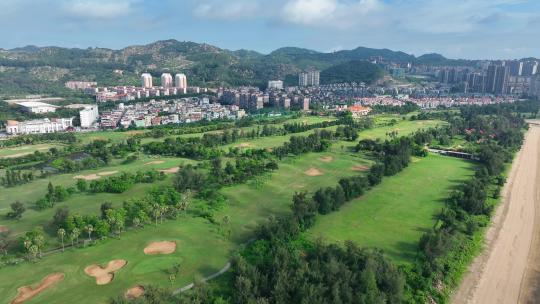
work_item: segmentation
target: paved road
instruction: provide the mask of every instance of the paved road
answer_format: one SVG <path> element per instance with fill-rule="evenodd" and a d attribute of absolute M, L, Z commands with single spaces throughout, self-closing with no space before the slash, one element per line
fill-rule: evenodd
<path fill-rule="evenodd" d="M 540 126 L 532 125 L 527 133 L 525 142 L 512 167 L 508 182 L 503 192 L 503 204 L 498 208 L 491 227 L 486 234 L 487 244 L 483 254 L 475 259 L 461 285 L 452 298 L 452 303 L 491 303 L 538 303 L 539 299 L 534 300 L 538 279 L 538 262 L 540 258 L 540 241 L 537 236 L 540 229 L 540 214 L 539 210 L 540 198 Z"/>

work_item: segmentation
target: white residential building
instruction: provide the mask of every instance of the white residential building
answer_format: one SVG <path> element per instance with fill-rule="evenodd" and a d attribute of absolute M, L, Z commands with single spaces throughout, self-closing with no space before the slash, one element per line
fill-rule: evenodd
<path fill-rule="evenodd" d="M 173 79 L 171 75 L 172 74 L 167 73 L 163 73 L 161 76 L 161 86 L 165 88 L 168 88 L 173 87 Z"/>
<path fill-rule="evenodd" d="M 50 119 L 46 118 L 44 119 L 32 120 L 20 122 L 12 120 L 7 120 L 6 132 L 11 135 L 30 134 L 42 134 L 47 133 L 62 132 L 73 126 L 72 125 L 73 118 L 56 118 Z"/>
<path fill-rule="evenodd" d="M 143 73 L 141 76 L 141 84 L 143 88 L 151 88 L 153 87 L 152 78 L 151 74 L 147 73 Z"/>
<path fill-rule="evenodd" d="M 80 121 L 82 129 L 83 128 L 88 128 L 92 126 L 92 125 L 96 123 L 99 116 L 98 107 L 97 105 L 91 105 L 93 106 L 88 106 L 79 112 L 80 116 Z"/>
<path fill-rule="evenodd" d="M 315 70 L 311 71 L 305 72 L 303 72 L 299 74 L 299 86 L 319 86 L 320 82 L 320 72 Z"/>
<path fill-rule="evenodd" d="M 34 113 L 37 114 L 55 112 L 57 107 L 59 106 L 56 106 L 52 105 L 41 102 L 33 101 L 28 101 L 26 102 L 22 102 L 16 103 L 20 106 L 24 108 L 24 110 L 30 113 Z"/>
<path fill-rule="evenodd" d="M 283 81 L 279 80 L 272 80 L 268 81 L 268 89 L 275 89 L 282 90 L 283 88 Z"/>
<path fill-rule="evenodd" d="M 184 89 L 184 93 L 187 88 L 187 78 L 185 74 L 176 74 L 175 77 L 175 87 L 180 89 Z"/>

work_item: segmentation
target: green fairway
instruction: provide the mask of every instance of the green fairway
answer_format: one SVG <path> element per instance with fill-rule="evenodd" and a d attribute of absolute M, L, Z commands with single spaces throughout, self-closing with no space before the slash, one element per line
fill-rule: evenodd
<path fill-rule="evenodd" d="M 81 140 L 82 143 L 86 144 L 91 142 L 95 140 L 104 140 L 119 141 L 128 139 L 128 138 L 138 134 L 142 134 L 147 132 L 150 130 L 136 130 L 132 131 L 119 132 L 113 131 L 102 131 L 82 133 L 77 133 L 77 138 Z"/>
<path fill-rule="evenodd" d="M 359 133 L 359 139 L 377 139 L 375 138 L 387 139 L 390 132 L 396 131 L 398 136 L 405 136 L 410 134 L 420 129 L 427 129 L 435 127 L 446 124 L 445 122 L 436 120 L 421 120 L 417 121 L 401 120 L 397 120 L 397 123 L 394 125 L 390 125 L 382 126 L 367 130 L 365 130 Z"/>
<path fill-rule="evenodd" d="M 443 207 L 443 201 L 448 195 L 449 190 L 472 173 L 472 163 L 458 159 L 435 155 L 431 155 L 426 158 L 416 159 L 403 172 L 391 177 L 384 178 L 382 183 L 359 198 L 345 204 L 340 210 L 324 216 L 319 216 L 314 227 L 307 232 L 308 238 L 315 239 L 320 238 L 332 242 L 342 242 L 350 239 L 363 247 L 374 247 L 383 249 L 389 256 L 399 263 L 410 262 L 414 257 L 419 239 L 424 232 L 433 226 L 434 222 L 433 216 Z"/>
<path fill-rule="evenodd" d="M 46 152 L 51 148 L 55 147 L 58 148 L 65 146 L 63 144 L 55 143 L 48 143 L 46 144 L 25 145 L 19 146 L 0 148 L 0 158 L 12 158 L 21 157 L 30 154 L 34 153 L 35 151 Z"/>
<path fill-rule="evenodd" d="M 290 207 L 292 203 L 292 197 L 295 192 L 312 191 L 325 186 L 334 186 L 340 178 L 354 175 L 360 172 L 352 170 L 354 166 L 369 166 L 369 162 L 355 154 L 334 146 L 330 151 L 323 153 L 311 153 L 292 159 L 287 159 L 279 164 L 279 169 L 268 177 L 263 177 L 256 181 L 223 189 L 222 193 L 230 200 L 228 206 L 219 213 L 230 215 L 232 225 L 233 235 L 241 240 L 245 240 L 259 223 L 270 215 L 276 215 L 290 212 Z M 320 171 L 318 176 L 312 176 L 308 175 L 310 168 Z"/>
<path fill-rule="evenodd" d="M 83 249 L 70 249 L 63 253 L 54 254 L 34 263 L 25 263 L 0 269 L 0 303 L 9 303 L 15 296 L 19 287 L 37 283 L 47 275 L 56 272 L 65 273 L 65 279 L 27 303 L 108 303 L 109 299 L 122 295 L 129 288 L 139 284 L 144 285 L 156 284 L 163 286 L 171 286 L 166 270 L 176 263 L 180 263 L 181 269 L 174 286 L 178 288 L 188 284 L 194 280 L 218 271 L 225 265 L 232 252 L 233 244 L 216 233 L 217 227 L 200 218 L 185 217 L 175 221 L 168 221 L 155 227 L 151 225 L 143 229 L 127 232 L 119 240 L 111 239 L 92 247 Z M 84 273 L 85 267 L 94 264 L 105 264 L 114 259 L 123 259 L 127 261 L 127 265 L 116 273 L 112 282 L 106 285 L 98 286 L 94 278 Z M 142 250 L 153 241 L 176 241 L 178 251 L 169 255 L 145 255 Z"/>

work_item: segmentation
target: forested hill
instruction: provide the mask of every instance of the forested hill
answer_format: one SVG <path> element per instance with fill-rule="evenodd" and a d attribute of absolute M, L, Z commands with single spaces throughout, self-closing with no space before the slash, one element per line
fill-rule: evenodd
<path fill-rule="evenodd" d="M 430 56 L 417 58 L 409 54 L 383 49 L 360 48 L 329 53 L 324 53 L 305 49 L 288 47 L 279 49 L 267 55 L 247 50 L 232 51 L 205 44 L 172 40 L 167 40 L 139 46 L 132 46 L 119 50 L 96 48 L 81 49 L 71 48 L 30 46 L 9 50 L 0 50 L 0 94 L 4 95 L 22 93 L 55 93 L 59 91 L 66 80 L 81 80 L 96 81 L 101 85 L 137 84 L 139 73 L 146 71 L 158 76 L 165 71 L 187 73 L 191 84 L 200 85 L 250 85 L 263 86 L 268 79 L 294 79 L 299 71 L 308 68 L 316 68 L 322 70 L 350 61 L 366 60 L 375 57 L 396 62 L 414 62 L 421 63 L 425 60 L 431 63 L 444 64 L 451 61 L 441 56 L 436 58 Z"/>

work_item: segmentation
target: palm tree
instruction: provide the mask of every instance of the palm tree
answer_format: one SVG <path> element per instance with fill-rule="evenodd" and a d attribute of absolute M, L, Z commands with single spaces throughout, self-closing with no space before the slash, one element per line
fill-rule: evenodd
<path fill-rule="evenodd" d="M 34 245 L 31 245 L 28 249 L 29 255 L 35 259 L 39 251 L 39 250 L 38 246 Z"/>
<path fill-rule="evenodd" d="M 91 235 L 94 230 L 93 225 L 89 224 L 86 227 L 85 225 L 85 229 L 88 235 L 88 236 L 89 241 L 93 240 L 91 239 Z"/>
<path fill-rule="evenodd" d="M 78 228 L 74 228 L 72 231 L 70 236 L 72 241 L 72 246 L 74 246 L 73 241 L 73 240 L 77 239 L 76 240 L 77 245 L 79 243 L 78 240 L 80 234 L 80 230 Z"/>
<path fill-rule="evenodd" d="M 227 229 L 228 236 L 230 236 L 231 231 L 229 227 L 228 226 L 230 222 L 230 218 L 229 215 L 225 215 L 222 219 L 222 225 L 228 228 Z"/>
<path fill-rule="evenodd" d="M 64 238 L 66 234 L 66 233 L 65 229 L 61 228 L 59 230 L 58 228 L 57 234 L 58 236 L 61 240 L 62 247 L 62 251 L 63 253 L 65 249 L 64 242 Z"/>
<path fill-rule="evenodd" d="M 153 206 L 153 210 L 152 210 L 155 220 L 155 225 L 157 226 L 158 217 L 160 216 L 161 209 L 159 205 L 160 204 L 154 204 Z"/>
<path fill-rule="evenodd" d="M 27 250 L 29 254 L 28 259 L 30 259 L 30 247 L 32 246 L 32 242 L 29 238 L 25 238 L 24 242 L 24 246 L 26 250 Z"/>
<path fill-rule="evenodd" d="M 44 234 L 37 234 L 34 238 L 33 243 L 37 246 L 40 258 L 42 257 L 42 249 L 45 243 L 45 239 L 43 235 Z"/>
<path fill-rule="evenodd" d="M 167 212 L 168 208 L 167 206 L 163 205 L 161 206 L 160 207 L 160 223 L 163 224 L 163 215 Z"/>
<path fill-rule="evenodd" d="M 137 217 L 135 217 L 132 222 L 134 227 L 137 228 L 138 228 L 141 223 L 140 219 Z"/>

